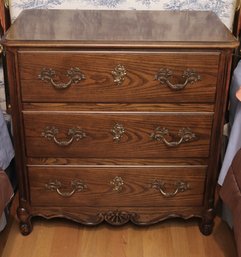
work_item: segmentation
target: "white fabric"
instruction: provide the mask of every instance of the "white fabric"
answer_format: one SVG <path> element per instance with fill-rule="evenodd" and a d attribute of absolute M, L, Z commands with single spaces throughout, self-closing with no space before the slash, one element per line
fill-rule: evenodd
<path fill-rule="evenodd" d="M 12 20 L 16 18 L 23 9 L 36 8 L 61 9 L 124 9 L 131 10 L 136 9 L 141 10 L 145 9 L 146 10 L 211 10 L 215 12 L 229 29 L 232 30 L 234 16 L 236 5 L 236 0 L 170 0 L 10 0 L 9 3 L 10 7 L 10 11 Z M 47 24 L 43 24 L 43 26 L 47 26 Z"/>
<path fill-rule="evenodd" d="M 218 181 L 218 182 L 221 186 L 223 183 L 228 170 L 234 157 L 237 152 L 241 147 L 241 102 L 237 100 L 236 96 L 235 95 L 237 90 L 240 88 L 241 84 L 241 60 L 234 71 L 231 84 L 230 93 L 230 127 L 231 127 L 228 144 L 223 162 Z"/>
<path fill-rule="evenodd" d="M 2 168 L 4 170 L 8 167 L 10 163 L 14 156 L 14 151 L 10 136 L 7 127 L 6 122 L 3 115 L 1 108 L 0 111 L 0 168 Z"/>

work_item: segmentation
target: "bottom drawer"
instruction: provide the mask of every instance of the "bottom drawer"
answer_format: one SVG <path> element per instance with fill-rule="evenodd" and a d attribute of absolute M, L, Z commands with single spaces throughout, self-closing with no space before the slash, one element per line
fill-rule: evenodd
<path fill-rule="evenodd" d="M 126 206 L 139 207 L 143 206 L 147 207 L 164 206 L 201 206 L 203 201 L 205 175 L 206 173 L 206 166 L 164 167 L 153 167 L 149 166 L 133 167 L 113 167 L 115 166 L 89 167 L 47 166 L 30 166 L 28 170 L 29 176 L 31 206 L 73 206 L 77 207 L 86 206 L 92 207 L 105 206 L 125 207 Z"/>

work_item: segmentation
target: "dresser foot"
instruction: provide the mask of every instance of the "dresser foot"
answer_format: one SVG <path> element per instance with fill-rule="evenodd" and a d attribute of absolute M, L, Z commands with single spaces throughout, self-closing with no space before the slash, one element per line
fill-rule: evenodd
<path fill-rule="evenodd" d="M 27 209 L 19 207 L 17 210 L 17 215 L 20 221 L 19 228 L 21 233 L 25 236 L 31 233 L 32 229 L 31 216 L 28 212 Z"/>
<path fill-rule="evenodd" d="M 199 225 L 200 232 L 204 235 L 207 236 L 211 234 L 213 230 L 214 222 L 215 213 L 214 215 L 214 209 L 209 209 L 205 214 L 202 219 Z"/>
<path fill-rule="evenodd" d="M 31 222 L 25 223 L 20 222 L 19 226 L 20 230 L 21 233 L 23 233 L 21 234 L 25 236 L 30 234 L 32 230 L 32 226 Z"/>
<path fill-rule="evenodd" d="M 207 222 L 208 221 L 202 222 L 204 221 L 200 222 L 199 227 L 201 233 L 206 236 L 210 235 L 212 233 L 213 229 L 214 222 L 213 221 Z"/>

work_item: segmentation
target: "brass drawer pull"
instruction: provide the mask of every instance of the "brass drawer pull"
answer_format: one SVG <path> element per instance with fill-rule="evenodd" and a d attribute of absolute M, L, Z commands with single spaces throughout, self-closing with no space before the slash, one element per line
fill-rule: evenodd
<path fill-rule="evenodd" d="M 58 145 L 61 146 L 66 146 L 70 145 L 73 142 L 74 138 L 77 142 L 78 141 L 81 139 L 86 137 L 86 135 L 79 127 L 71 128 L 68 131 L 67 136 L 71 138 L 66 140 L 61 140 L 61 141 L 58 139 L 56 137 L 59 132 L 59 130 L 53 126 L 54 127 L 46 127 L 42 133 L 42 136 L 48 139 L 49 141 L 52 140 Z"/>
<path fill-rule="evenodd" d="M 117 191 L 118 192 L 122 191 L 124 183 L 123 179 L 121 177 L 117 176 L 112 180 L 110 181 L 110 185 L 114 186 L 113 187 L 113 191 Z"/>
<path fill-rule="evenodd" d="M 126 70 L 124 66 L 120 64 L 118 64 L 112 72 L 111 72 L 114 79 L 114 83 L 118 86 L 120 86 L 124 81 L 125 77 L 127 73 L 126 74 Z"/>
<path fill-rule="evenodd" d="M 62 191 L 62 183 L 60 181 L 56 180 L 52 181 L 51 181 L 47 184 L 45 184 L 45 188 L 48 190 L 53 191 L 51 192 L 56 191 L 60 196 L 64 197 L 68 197 L 72 196 L 75 192 L 79 192 L 84 191 L 87 187 L 87 186 L 83 181 L 79 180 L 72 180 L 71 183 L 71 188 L 72 190 L 70 192 L 66 191 Z"/>
<path fill-rule="evenodd" d="M 170 89 L 175 90 L 175 91 L 184 89 L 189 83 L 192 84 L 197 81 L 201 80 L 201 78 L 199 74 L 194 71 L 190 69 L 186 69 L 183 73 L 182 77 L 186 80 L 185 81 L 183 84 L 172 84 L 169 80 L 169 76 L 170 78 L 173 74 L 171 70 L 165 68 L 161 68 L 155 77 L 156 80 L 160 81 L 161 84 L 166 84 Z"/>
<path fill-rule="evenodd" d="M 192 132 L 190 128 L 181 128 L 178 132 L 178 137 L 180 137 L 181 138 L 177 141 L 173 141 L 169 142 L 165 137 L 173 137 L 175 136 L 171 136 L 168 130 L 169 129 L 157 127 L 154 132 L 154 133 L 151 134 L 151 138 L 154 140 L 160 141 L 170 147 L 175 147 L 181 144 L 182 143 L 189 142 L 194 140 L 197 139 L 196 135 Z"/>
<path fill-rule="evenodd" d="M 158 190 L 163 196 L 168 197 L 173 197 L 179 193 L 181 192 L 185 192 L 186 190 L 190 189 L 190 187 L 188 183 L 181 181 L 179 181 L 173 184 L 169 184 L 159 180 L 156 180 L 151 184 L 151 188 Z M 173 192 L 167 192 L 167 187 L 173 187 Z"/>
<path fill-rule="evenodd" d="M 78 67 L 74 67 L 67 71 L 67 77 L 69 77 L 70 78 L 68 82 L 66 83 L 61 82 L 59 83 L 55 82 L 56 72 L 52 69 L 43 68 L 39 76 L 39 79 L 47 81 L 49 81 L 54 88 L 59 89 L 64 89 L 68 88 L 71 84 L 75 84 L 79 82 L 80 81 L 85 79 L 85 75 L 82 73 Z"/>
<path fill-rule="evenodd" d="M 118 143 L 125 132 L 125 129 L 123 125 L 118 123 L 116 123 L 111 131 L 113 135 L 113 141 L 117 142 Z"/>

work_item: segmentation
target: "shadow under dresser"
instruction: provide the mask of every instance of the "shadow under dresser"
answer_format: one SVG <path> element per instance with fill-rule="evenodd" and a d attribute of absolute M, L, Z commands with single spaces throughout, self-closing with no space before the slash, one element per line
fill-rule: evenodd
<path fill-rule="evenodd" d="M 139 225 L 149 225 L 171 217 L 181 217 L 185 219 L 196 217 L 200 218 L 200 229 L 203 234 L 211 234 L 214 215 L 214 195 L 218 172 L 222 130 L 226 105 L 232 55 L 233 50 L 239 43 L 212 12 L 184 11 L 180 12 L 168 11 L 24 10 L 6 34 L 3 41 L 7 62 L 10 97 L 12 108 L 16 157 L 16 168 L 19 180 L 19 203 L 18 214 L 21 232 L 26 235 L 32 231 L 31 216 L 42 216 L 46 218 L 63 217 L 88 225 L 95 225 L 104 221 L 113 225 L 122 225 L 130 221 Z"/>

